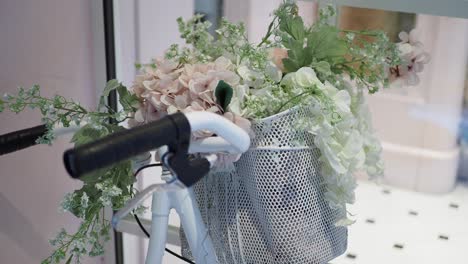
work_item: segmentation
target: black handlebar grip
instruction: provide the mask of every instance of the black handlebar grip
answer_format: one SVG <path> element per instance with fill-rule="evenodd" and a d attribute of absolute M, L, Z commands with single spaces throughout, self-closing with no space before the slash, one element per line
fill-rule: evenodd
<path fill-rule="evenodd" d="M 205 176 L 210 170 L 210 162 L 205 158 L 198 158 L 191 160 L 189 163 L 189 170 L 185 171 L 183 171 L 177 175 L 179 180 L 183 183 L 188 187 L 192 186 L 193 185 Z"/>
<path fill-rule="evenodd" d="M 47 129 L 45 125 L 40 125 L 34 127 L 5 134 L 0 136 L 0 155 L 2 155 L 17 151 L 31 146 L 36 145 L 36 140 L 47 132 Z"/>
<path fill-rule="evenodd" d="M 117 132 L 90 143 L 79 146 L 73 149 L 67 150 L 64 154 L 64 162 L 67 172 L 74 178 L 78 178 L 82 175 L 127 159 L 142 153 L 153 150 L 174 141 L 178 136 L 178 131 L 176 122 L 189 122 L 183 114 L 179 113 L 169 116 L 163 117 L 157 121 L 130 129 Z"/>

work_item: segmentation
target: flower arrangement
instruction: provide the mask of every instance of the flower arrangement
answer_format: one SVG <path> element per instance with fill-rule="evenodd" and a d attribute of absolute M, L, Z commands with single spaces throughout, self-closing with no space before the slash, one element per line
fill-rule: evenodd
<path fill-rule="evenodd" d="M 251 122 L 276 114 L 293 107 L 309 106 L 314 109 L 314 117 L 298 120 L 292 129 L 301 129 L 314 135 L 314 142 L 321 152 L 322 173 L 326 188 L 325 198 L 332 209 L 346 210 L 346 204 L 354 203 L 354 191 L 356 184 L 353 173 L 361 169 L 373 178 L 383 173 L 383 164 L 380 157 L 381 147 L 373 133 L 369 110 L 365 98 L 366 93 L 374 94 L 394 81 L 410 85 L 418 84 L 418 76 L 429 57 L 422 49 L 422 45 L 414 39 L 414 32 L 400 34 L 401 43 L 392 43 L 382 31 L 359 31 L 341 30 L 327 23 L 334 14 L 334 9 L 330 7 L 321 10 L 319 19 L 310 27 L 306 26 L 299 15 L 297 4 L 287 1 L 276 10 L 264 38 L 256 45 L 247 40 L 244 24 L 232 24 L 223 18 L 214 38 L 209 32 L 210 22 L 202 22 L 202 16 L 197 15 L 187 21 L 178 18 L 179 30 L 187 46 L 171 45 L 163 57 L 154 59 L 149 64 L 136 64 L 141 73 L 135 79 L 133 86 L 129 90 L 116 80 L 109 80 L 96 110 L 85 109 L 78 103 L 58 95 L 52 98 L 41 97 L 38 85 L 26 90 L 21 87 L 16 95 L 5 95 L 0 101 L 0 112 L 7 108 L 17 114 L 27 107 L 40 109 L 49 132 L 39 139 L 38 143 L 50 144 L 54 138 L 52 129 L 57 123 L 66 127 L 72 124 L 86 123 L 73 137 L 72 142 L 78 146 L 125 128 L 121 124 L 127 120 L 131 127 L 177 112 L 208 111 L 222 115 L 254 136 L 250 130 Z M 103 253 L 103 242 L 109 239 L 109 222 L 103 218 L 103 209 L 108 206 L 115 210 L 121 208 L 134 194 L 134 179 L 130 161 L 126 161 L 84 177 L 82 188 L 67 195 L 61 205 L 63 211 L 70 212 L 84 221 L 74 235 L 63 230 L 50 242 L 57 250 L 41 263 L 80 262 L 83 255 L 96 256 Z M 104 98 L 113 90 L 117 91 L 122 110 L 116 112 L 106 106 Z M 235 162 L 240 156 L 222 156 L 220 166 Z M 202 131 L 193 136 L 197 138 L 212 136 L 210 131 Z M 346 218 L 338 221 L 337 225 L 350 225 L 353 220 Z M 118 121 L 110 124 L 106 121 L 110 118 Z"/>

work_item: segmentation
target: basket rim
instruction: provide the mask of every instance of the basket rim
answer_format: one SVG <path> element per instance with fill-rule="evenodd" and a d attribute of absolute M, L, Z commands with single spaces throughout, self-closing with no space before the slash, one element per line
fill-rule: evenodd
<path fill-rule="evenodd" d="M 258 119 L 257 119 L 255 123 L 268 122 L 272 121 L 273 120 L 288 114 L 292 112 L 297 110 L 299 107 L 299 105 L 297 105 L 290 108 L 273 115 L 266 117 Z"/>

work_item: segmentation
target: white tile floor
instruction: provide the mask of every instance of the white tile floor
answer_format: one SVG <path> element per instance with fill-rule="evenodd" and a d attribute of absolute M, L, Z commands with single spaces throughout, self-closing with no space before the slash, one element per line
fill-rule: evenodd
<path fill-rule="evenodd" d="M 441 195 L 428 195 L 360 181 L 356 194 L 356 204 L 350 207 L 350 212 L 356 214 L 357 222 L 349 228 L 348 252 L 330 263 L 335 264 L 397 264 L 413 264 L 417 263 L 432 264 L 448 263 L 453 264 L 468 264 L 468 184 L 459 184 L 452 193 Z"/>
<path fill-rule="evenodd" d="M 459 184 L 452 193 L 441 195 L 431 195 L 413 192 L 375 184 L 367 182 L 360 182 L 356 194 L 356 203 L 348 209 L 354 214 L 357 222 L 349 228 L 348 252 L 329 263 L 336 264 L 468 264 L 468 184 Z M 180 264 L 185 263 L 171 256 L 166 253 L 163 264 Z M 170 245 L 171 249 L 179 252 L 180 248 Z"/>

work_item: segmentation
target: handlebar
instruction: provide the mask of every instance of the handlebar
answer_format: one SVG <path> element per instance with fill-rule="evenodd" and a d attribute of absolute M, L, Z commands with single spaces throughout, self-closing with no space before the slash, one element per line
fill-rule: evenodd
<path fill-rule="evenodd" d="M 17 131 L 2 135 L 0 135 L 0 156 L 21 150 L 35 145 L 38 138 L 44 135 L 47 131 L 46 125 L 37 126 Z M 57 124 L 53 129 L 53 134 L 58 137 L 73 133 L 80 129 L 80 126 L 76 125 L 71 125 L 67 127 Z"/>
<path fill-rule="evenodd" d="M 10 153 L 36 145 L 36 140 L 47 132 L 47 129 L 45 125 L 41 125 L 33 127 L 5 134 L 0 136 L 0 155 L 4 155 Z"/>
<path fill-rule="evenodd" d="M 207 112 L 197 111 L 199 112 L 191 112 L 186 114 L 187 118 L 189 121 L 192 131 L 193 132 L 200 130 L 207 130 L 212 132 L 218 135 L 222 139 L 206 139 L 206 142 L 222 144 L 223 139 L 228 142 L 236 153 L 243 153 L 247 151 L 250 145 L 250 138 L 246 132 L 236 125 L 225 118 L 219 115 L 213 113 Z"/>
<path fill-rule="evenodd" d="M 66 151 L 63 156 L 66 169 L 72 177 L 77 178 L 96 169 L 103 168 L 120 161 L 126 160 L 139 154 L 159 148 L 163 146 L 168 146 L 170 156 L 167 161 L 181 182 L 189 187 L 208 172 L 210 163 L 205 159 L 197 159 L 188 161 L 187 157 L 191 133 L 200 130 L 209 130 L 229 142 L 237 153 L 243 153 L 249 148 L 250 138 L 246 132 L 223 117 L 209 112 L 193 112 L 186 114 L 178 113 L 166 116 L 154 122 L 130 129 L 118 132 L 95 141 Z"/>

